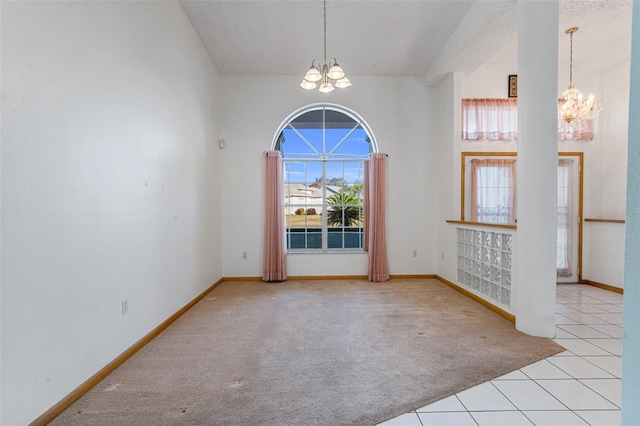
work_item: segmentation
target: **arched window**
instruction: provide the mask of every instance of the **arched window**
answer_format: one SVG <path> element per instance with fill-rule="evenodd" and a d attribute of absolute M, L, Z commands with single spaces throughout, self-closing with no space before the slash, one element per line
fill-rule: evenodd
<path fill-rule="evenodd" d="M 372 152 L 377 152 L 375 140 L 364 120 L 354 113 L 341 106 L 323 103 L 311 105 L 294 112 L 282 124 L 276 133 L 272 148 L 281 152 L 284 164 L 284 188 L 287 249 L 307 251 L 330 251 L 363 250 L 363 203 L 364 163 Z"/>

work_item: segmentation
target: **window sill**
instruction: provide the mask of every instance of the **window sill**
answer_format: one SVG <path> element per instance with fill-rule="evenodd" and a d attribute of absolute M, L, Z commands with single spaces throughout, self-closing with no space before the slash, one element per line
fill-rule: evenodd
<path fill-rule="evenodd" d="M 517 225 L 499 224 L 495 223 L 477 222 L 468 221 L 454 220 L 446 220 L 446 223 L 455 224 L 459 224 L 473 226 L 490 227 L 494 228 L 513 229 L 517 229 Z"/>
<path fill-rule="evenodd" d="M 329 250 L 325 251 L 309 250 L 296 249 L 292 250 L 288 250 L 286 255 L 299 255 L 314 254 L 323 255 L 328 254 L 332 255 L 339 254 L 368 254 L 368 252 L 360 249 L 358 250 Z"/>

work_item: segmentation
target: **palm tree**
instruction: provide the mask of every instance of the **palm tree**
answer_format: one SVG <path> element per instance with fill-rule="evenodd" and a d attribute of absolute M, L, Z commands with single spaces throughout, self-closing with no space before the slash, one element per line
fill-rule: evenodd
<path fill-rule="evenodd" d="M 327 224 L 330 226 L 356 226 L 359 224 L 361 217 L 361 208 L 359 204 L 359 198 L 357 195 L 350 192 L 334 194 L 326 200 L 329 207 L 327 218 Z"/>

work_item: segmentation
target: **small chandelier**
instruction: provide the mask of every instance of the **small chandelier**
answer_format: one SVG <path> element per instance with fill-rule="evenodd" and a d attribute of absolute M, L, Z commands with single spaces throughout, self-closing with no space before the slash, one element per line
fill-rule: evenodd
<path fill-rule="evenodd" d="M 317 59 L 313 60 L 311 66 L 305 75 L 299 87 L 308 90 L 316 89 L 320 81 L 319 91 L 322 93 L 330 93 L 336 88 L 342 89 L 350 87 L 351 83 L 334 57 L 327 63 L 326 35 L 327 31 L 326 16 L 326 0 L 324 0 L 324 62 L 322 67 Z"/>
<path fill-rule="evenodd" d="M 595 98 L 591 93 L 586 100 L 573 83 L 572 78 L 573 46 L 573 34 L 580 28 L 576 27 L 571 27 L 564 32 L 570 36 L 570 58 L 569 83 L 562 95 L 565 100 L 558 105 L 558 118 L 563 120 L 567 123 L 570 123 L 574 120 L 592 120 L 597 116 L 602 109 L 602 105 L 600 100 Z"/>

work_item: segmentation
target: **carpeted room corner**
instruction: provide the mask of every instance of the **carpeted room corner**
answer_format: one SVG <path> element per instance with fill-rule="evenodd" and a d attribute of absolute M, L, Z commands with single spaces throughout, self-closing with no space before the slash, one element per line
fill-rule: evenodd
<path fill-rule="evenodd" d="M 51 425 L 179 424 L 204 425 L 339 425 L 373 425 L 562 351 L 562 347 L 547 339 L 529 336 L 515 330 L 512 323 L 435 279 L 395 279 L 382 283 L 354 280 L 297 280 L 268 284 L 256 281 L 227 281 L 218 286 L 170 326 L 56 418 Z"/>

